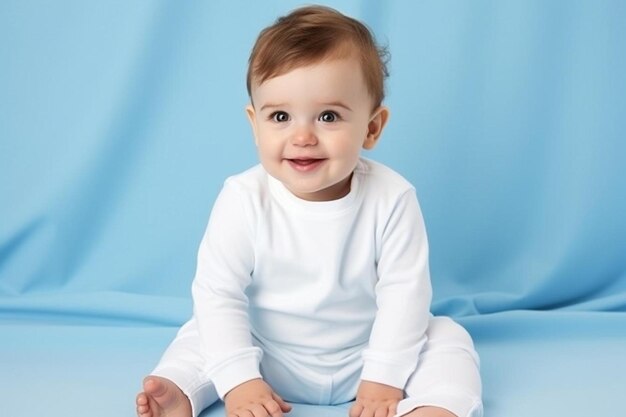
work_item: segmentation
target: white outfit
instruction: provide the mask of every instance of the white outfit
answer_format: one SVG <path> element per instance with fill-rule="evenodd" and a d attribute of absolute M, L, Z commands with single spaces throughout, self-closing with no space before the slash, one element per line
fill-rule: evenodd
<path fill-rule="evenodd" d="M 320 404 L 338 404 L 353 400 L 361 378 L 405 389 L 407 398 L 398 405 L 398 416 L 422 405 L 439 405 L 461 416 L 482 416 L 481 390 L 477 356 L 469 336 L 460 326 L 445 318 L 430 318 L 431 288 L 428 265 L 428 246 L 423 221 L 414 188 L 400 175 L 380 164 L 362 158 L 353 174 L 350 193 L 342 199 L 325 202 L 311 202 L 298 199 L 259 165 L 227 180 L 216 202 L 199 251 L 197 272 L 193 284 L 194 316 L 180 331 L 153 374 L 172 379 L 190 397 L 195 415 L 236 386 L 250 379 L 262 377 L 287 401 Z"/>

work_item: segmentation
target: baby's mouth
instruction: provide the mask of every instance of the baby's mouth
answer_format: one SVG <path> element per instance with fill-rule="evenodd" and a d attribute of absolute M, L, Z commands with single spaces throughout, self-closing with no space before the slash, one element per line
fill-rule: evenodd
<path fill-rule="evenodd" d="M 287 160 L 293 168 L 299 171 L 305 172 L 313 170 L 319 166 L 325 159 L 309 158 L 291 158 Z"/>
<path fill-rule="evenodd" d="M 295 164 L 303 166 L 307 166 L 315 163 L 321 161 L 321 159 L 307 158 L 305 159 L 290 159 L 290 163 L 291 162 Z"/>

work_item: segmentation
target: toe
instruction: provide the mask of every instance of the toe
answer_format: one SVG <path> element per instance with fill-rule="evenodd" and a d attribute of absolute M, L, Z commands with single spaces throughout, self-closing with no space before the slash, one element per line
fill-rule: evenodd
<path fill-rule="evenodd" d="M 144 389 L 146 393 L 150 396 L 154 398 L 159 402 L 161 398 L 167 398 L 172 394 L 168 392 L 168 385 L 164 379 L 157 377 L 151 376 L 144 379 Z"/>
<path fill-rule="evenodd" d="M 139 417 L 151 417 L 151 416 L 148 397 L 143 392 L 139 394 L 138 395 L 136 399 L 136 412 Z"/>
<path fill-rule="evenodd" d="M 147 405 L 148 403 L 148 399 L 145 393 L 142 392 L 137 395 L 136 401 L 136 405 L 139 406 Z"/>

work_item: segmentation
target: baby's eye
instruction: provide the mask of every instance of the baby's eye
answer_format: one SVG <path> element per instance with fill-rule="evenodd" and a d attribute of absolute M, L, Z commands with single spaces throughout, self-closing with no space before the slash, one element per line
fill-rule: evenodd
<path fill-rule="evenodd" d="M 332 111 L 325 111 L 319 116 L 319 120 L 326 123 L 331 123 L 337 121 L 339 118 L 338 114 Z"/>
<path fill-rule="evenodd" d="M 289 120 L 289 116 L 286 112 L 282 111 L 276 111 L 270 115 L 271 120 L 272 120 L 279 123 L 285 122 Z"/>

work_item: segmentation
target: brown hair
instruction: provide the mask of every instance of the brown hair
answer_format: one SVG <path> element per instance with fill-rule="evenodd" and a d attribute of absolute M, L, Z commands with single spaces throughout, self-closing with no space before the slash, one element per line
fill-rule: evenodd
<path fill-rule="evenodd" d="M 384 97 L 384 78 L 388 76 L 387 63 L 389 54 L 386 49 L 378 46 L 371 32 L 364 24 L 333 9 L 321 6 L 309 6 L 296 9 L 286 16 L 278 18 L 274 24 L 266 28 L 259 34 L 250 56 L 247 77 L 247 89 L 250 96 L 253 82 L 258 84 L 296 68 L 316 63 L 329 58 L 340 58 L 355 56 L 360 62 L 367 88 L 374 101 L 375 108 L 381 104 Z"/>

